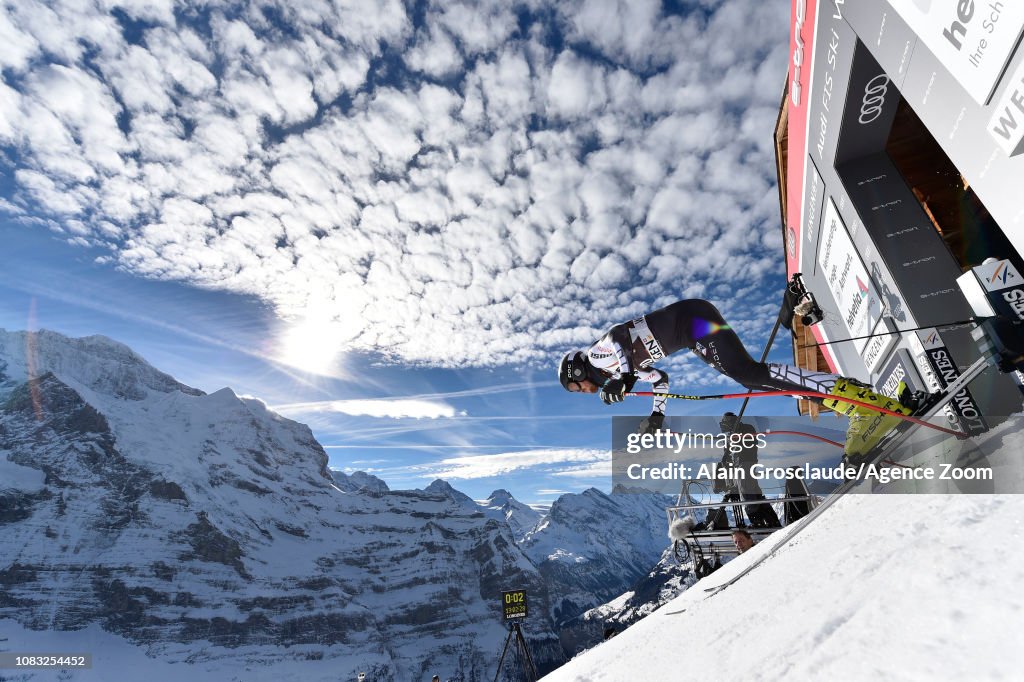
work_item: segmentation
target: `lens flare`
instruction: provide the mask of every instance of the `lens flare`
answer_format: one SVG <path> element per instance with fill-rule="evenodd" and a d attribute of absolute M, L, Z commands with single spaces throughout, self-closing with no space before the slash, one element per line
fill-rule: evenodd
<path fill-rule="evenodd" d="M 730 326 L 726 324 L 719 324 L 712 321 L 696 318 L 692 320 L 691 337 L 696 340 L 716 333 L 720 331 L 730 329 Z"/>

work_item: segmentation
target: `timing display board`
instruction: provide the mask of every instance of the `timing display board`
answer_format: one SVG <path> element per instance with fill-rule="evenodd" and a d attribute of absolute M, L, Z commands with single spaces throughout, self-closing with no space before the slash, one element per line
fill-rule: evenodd
<path fill-rule="evenodd" d="M 502 592 L 502 598 L 503 620 L 505 621 L 525 619 L 528 614 L 527 597 L 525 591 L 521 590 Z"/>

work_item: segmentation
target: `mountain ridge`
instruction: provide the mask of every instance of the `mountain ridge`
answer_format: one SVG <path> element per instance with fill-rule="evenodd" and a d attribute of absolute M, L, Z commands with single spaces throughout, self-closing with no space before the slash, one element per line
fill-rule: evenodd
<path fill-rule="evenodd" d="M 81 343 L 53 333 L 0 333 L 0 470 L 14 474 L 0 491 L 0 555 L 1 619 L 12 619 L 30 630 L 77 629 L 97 624 L 157 656 L 172 644 L 185 660 L 216 661 L 235 650 L 237 661 L 285 661 L 292 647 L 302 647 L 333 666 L 348 665 L 394 679 L 413 679 L 430 670 L 458 670 L 467 680 L 484 679 L 505 634 L 496 603 L 503 588 L 527 589 L 540 620 L 532 621 L 528 635 L 538 666 L 549 671 L 568 656 L 558 638 L 558 621 L 587 602 L 578 595 L 597 586 L 601 595 L 621 592 L 634 578 L 632 572 L 605 562 L 581 585 L 579 575 L 559 574 L 558 580 L 520 544 L 528 529 L 536 545 L 593 561 L 580 547 L 555 547 L 564 541 L 592 542 L 601 535 L 585 528 L 592 518 L 628 512 L 632 523 L 661 513 L 654 501 L 623 495 L 614 500 L 597 490 L 561 505 L 565 517 L 553 523 L 561 538 L 547 538 L 528 522 L 539 514 L 510 495 L 499 495 L 493 508 L 482 506 L 439 480 L 423 491 L 392 491 L 372 474 L 331 472 L 326 453 L 307 426 L 272 413 L 260 400 L 237 397 L 229 387 L 207 394 L 175 381 L 125 346 L 98 336 Z M 570 603 L 554 595 L 563 588 L 577 591 Z M 53 608 L 45 608 L 48 593 L 61 595 Z M 643 543 L 632 545 L 636 554 L 652 553 Z M 423 637 L 434 643 L 424 655 Z"/>

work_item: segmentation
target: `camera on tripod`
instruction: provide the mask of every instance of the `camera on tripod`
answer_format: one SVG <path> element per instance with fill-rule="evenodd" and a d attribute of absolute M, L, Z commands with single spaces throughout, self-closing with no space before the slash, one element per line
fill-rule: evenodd
<path fill-rule="evenodd" d="M 794 316 L 798 316 L 803 326 L 810 326 L 822 322 L 824 315 L 813 294 L 806 287 L 803 281 L 801 273 L 795 273 L 788 284 L 783 309 L 783 323 L 786 328 L 790 328 L 789 320 Z"/>

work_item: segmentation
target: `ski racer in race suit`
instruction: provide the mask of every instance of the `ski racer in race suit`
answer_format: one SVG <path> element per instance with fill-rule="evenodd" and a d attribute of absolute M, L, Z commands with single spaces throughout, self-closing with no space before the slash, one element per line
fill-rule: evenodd
<path fill-rule="evenodd" d="M 706 300 L 687 298 L 628 322 L 617 324 L 589 348 L 566 354 L 560 363 L 559 378 L 563 387 L 570 392 L 598 393 L 605 404 L 620 403 L 638 380 L 653 384 L 654 401 L 652 414 L 640 425 L 643 432 L 653 432 L 663 426 L 666 399 L 658 395 L 668 393 L 669 377 L 664 371 L 653 367 L 654 363 L 684 348 L 689 350 L 714 369 L 752 390 L 800 390 L 834 394 L 873 402 L 882 401 L 891 406 L 893 402 L 875 393 L 859 382 L 832 374 L 808 370 L 788 365 L 755 361 L 715 306 Z M 827 407 L 851 416 L 858 408 L 835 400 L 822 403 Z"/>

